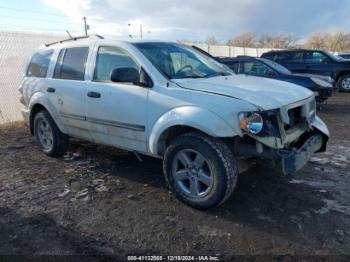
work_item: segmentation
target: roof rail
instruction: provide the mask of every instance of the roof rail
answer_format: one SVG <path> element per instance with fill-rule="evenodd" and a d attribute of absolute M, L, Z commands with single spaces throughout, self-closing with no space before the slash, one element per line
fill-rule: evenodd
<path fill-rule="evenodd" d="M 96 37 L 100 39 L 104 39 L 104 37 L 100 35 L 96 34 L 92 34 L 94 35 L 82 36 L 74 37 L 57 41 L 50 43 L 45 43 L 45 47 L 46 47 L 56 44 L 65 42 L 70 41 L 74 41 L 82 39 L 84 39 L 92 37 Z"/>

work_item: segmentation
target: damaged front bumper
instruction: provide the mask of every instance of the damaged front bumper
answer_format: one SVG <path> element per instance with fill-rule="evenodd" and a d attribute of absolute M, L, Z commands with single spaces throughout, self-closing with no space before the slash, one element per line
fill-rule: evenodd
<path fill-rule="evenodd" d="M 317 152 L 321 150 L 324 144 L 324 136 L 320 134 L 315 134 L 306 140 L 306 141 L 299 149 L 287 150 L 275 150 L 275 158 L 281 161 L 282 169 L 283 174 L 290 174 L 296 172 L 306 165 L 313 153 Z"/>

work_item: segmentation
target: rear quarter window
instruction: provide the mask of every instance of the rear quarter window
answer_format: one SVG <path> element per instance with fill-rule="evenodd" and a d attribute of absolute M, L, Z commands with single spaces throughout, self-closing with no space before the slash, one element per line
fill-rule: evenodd
<path fill-rule="evenodd" d="M 74 47 L 61 50 L 55 67 L 53 79 L 54 78 L 72 80 L 84 80 L 85 68 L 86 63 L 89 50 L 89 47 Z"/>
<path fill-rule="evenodd" d="M 53 50 L 43 50 L 45 51 L 40 51 L 35 53 L 32 57 L 29 64 L 27 69 L 26 76 L 31 77 L 46 77 L 51 57 L 53 53 Z"/>

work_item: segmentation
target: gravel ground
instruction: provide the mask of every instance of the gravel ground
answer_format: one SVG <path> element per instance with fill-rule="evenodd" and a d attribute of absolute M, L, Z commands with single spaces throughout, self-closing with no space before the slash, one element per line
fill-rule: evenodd
<path fill-rule="evenodd" d="M 48 157 L 41 153 L 25 126 L 0 127 L 0 255 L 75 255 L 75 257 L 125 259 L 127 255 L 207 255 L 216 256 L 221 260 L 229 261 L 239 255 L 269 260 L 273 256 L 298 256 L 308 259 L 323 256 L 328 260 L 350 260 L 350 251 L 350 94 L 338 94 L 330 99 L 322 108 L 319 114 L 328 125 L 332 134 L 327 152 L 315 156 L 306 167 L 296 174 L 285 178 L 275 171 L 256 167 L 240 175 L 236 190 L 231 198 L 221 207 L 204 212 L 192 209 L 182 204 L 165 187 L 160 160 L 144 157 L 141 164 L 135 156 L 124 151 L 77 140 L 73 140 L 66 156 L 58 159 Z"/>

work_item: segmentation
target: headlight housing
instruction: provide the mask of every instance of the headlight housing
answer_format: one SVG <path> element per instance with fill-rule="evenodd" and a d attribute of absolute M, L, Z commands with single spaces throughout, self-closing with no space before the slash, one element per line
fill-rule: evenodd
<path fill-rule="evenodd" d="M 261 115 L 257 113 L 252 113 L 248 112 L 250 113 L 240 113 L 239 118 L 240 121 L 239 126 L 241 129 L 247 132 L 254 134 L 254 135 L 259 133 L 262 131 L 264 123 L 263 119 Z"/>
<path fill-rule="evenodd" d="M 318 78 L 311 77 L 311 80 L 318 85 L 322 87 L 332 87 L 332 84 L 328 82 Z"/>

